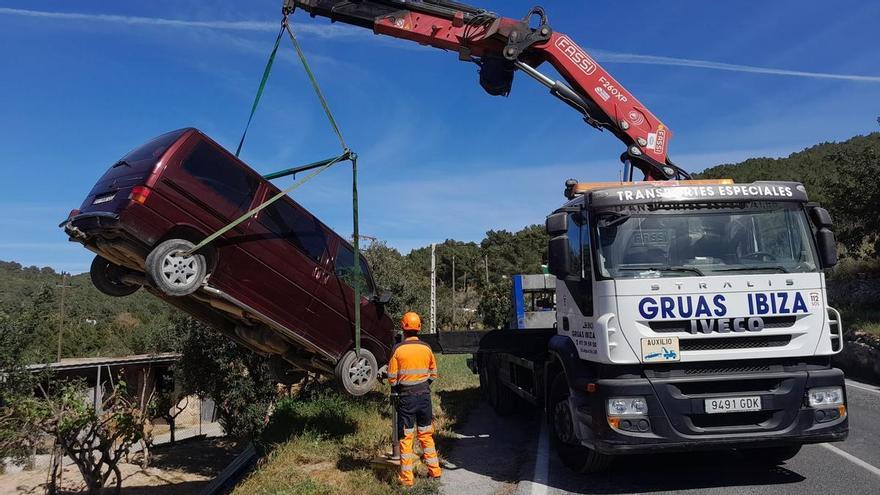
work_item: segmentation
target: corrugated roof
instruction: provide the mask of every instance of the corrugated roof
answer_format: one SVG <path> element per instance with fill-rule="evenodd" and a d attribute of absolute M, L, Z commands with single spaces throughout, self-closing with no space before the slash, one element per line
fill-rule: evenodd
<path fill-rule="evenodd" d="M 101 357 L 67 358 L 63 359 L 59 362 L 45 363 L 28 365 L 27 369 L 31 371 L 41 371 L 46 369 L 58 371 L 92 368 L 100 366 L 117 366 L 139 364 L 159 364 L 170 363 L 178 360 L 182 356 L 178 353 L 158 353 L 156 354 L 144 354 L 114 357 Z"/>

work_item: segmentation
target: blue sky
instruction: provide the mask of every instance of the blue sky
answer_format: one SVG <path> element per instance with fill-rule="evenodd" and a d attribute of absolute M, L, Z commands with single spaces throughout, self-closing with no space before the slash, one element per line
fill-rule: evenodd
<path fill-rule="evenodd" d="M 164 131 L 195 125 L 230 149 L 236 146 L 279 21 L 280 0 L 232 1 L 155 0 L 147 2 L 0 0 L 0 259 L 77 272 L 86 271 L 92 255 L 68 241 L 56 225 L 80 202 L 101 173 L 127 150 Z M 292 20 L 349 144 L 361 157 L 361 230 L 403 251 L 445 239 L 480 240 L 487 229 L 516 229 L 539 222 L 560 203 L 564 179 L 615 180 L 623 145 L 607 133 L 596 132 L 534 82 L 518 74 L 510 98 L 488 97 L 477 84 L 476 68 L 447 53 L 298 14 Z M 675 132 L 669 156 L 690 171 L 755 156 L 783 156 L 818 142 L 839 140 L 876 130 L 880 109 L 880 52 L 875 35 L 880 3 L 856 1 L 819 2 L 571 2 L 543 2 L 554 30 L 565 32 L 591 53 Z M 335 155 L 339 148 L 289 44 L 285 42 L 241 156 L 263 173 Z M 340 165 L 296 192 L 294 197 L 339 232 L 350 232 L 350 171 Z M 522 17 L 533 2 L 485 0 L 479 5 L 511 17 Z"/>

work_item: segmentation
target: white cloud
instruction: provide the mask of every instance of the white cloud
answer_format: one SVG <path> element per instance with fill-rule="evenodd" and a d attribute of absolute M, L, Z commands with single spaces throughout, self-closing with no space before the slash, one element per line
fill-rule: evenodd
<path fill-rule="evenodd" d="M 231 21 L 215 20 L 197 21 L 138 16 L 128 16 L 104 14 L 91 14 L 41 11 L 0 7 L 0 15 L 11 15 L 38 18 L 45 18 L 72 21 L 101 22 L 128 25 L 136 25 L 179 28 L 200 28 L 220 30 L 263 32 L 275 32 L 279 30 L 281 23 L 264 21 Z M 361 30 L 343 25 L 325 25 L 290 23 L 296 32 L 324 38 L 357 37 L 364 35 Z"/>
<path fill-rule="evenodd" d="M 763 67 L 675 57 L 626 53 L 592 48 L 590 53 L 603 62 L 685 67 L 746 73 L 851 81 L 857 82 L 880 83 L 880 76 L 827 73 Z M 178 28 L 199 28 L 219 30 L 240 31 L 275 32 L 280 28 L 278 23 L 263 21 L 185 20 L 139 16 L 128 16 L 105 14 L 91 14 L 44 11 L 9 8 L 0 8 L 0 15 L 11 15 L 38 18 L 47 18 L 74 21 L 101 22 L 128 25 L 139 25 Z M 361 39 L 370 32 L 359 28 L 336 24 L 313 24 L 291 23 L 296 32 L 327 39 L 354 38 Z"/>
<path fill-rule="evenodd" d="M 624 53 L 599 49 L 591 49 L 590 53 L 602 62 L 673 66 L 676 66 L 717 70 L 761 74 L 790 76 L 810 78 L 844 80 L 848 81 L 880 83 L 880 76 L 873 76 L 827 73 L 791 70 L 734 64 L 702 60 L 673 57 Z"/>

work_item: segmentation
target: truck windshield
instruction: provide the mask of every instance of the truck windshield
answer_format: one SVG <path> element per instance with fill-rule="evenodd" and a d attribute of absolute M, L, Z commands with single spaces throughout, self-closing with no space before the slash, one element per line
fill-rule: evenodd
<path fill-rule="evenodd" d="M 727 273 L 793 273 L 814 272 L 818 270 L 806 217 L 798 203 L 752 202 L 717 206 L 712 208 L 687 206 L 649 210 L 645 205 L 623 207 L 594 212 L 598 237 L 598 271 L 603 278 L 697 277 Z"/>

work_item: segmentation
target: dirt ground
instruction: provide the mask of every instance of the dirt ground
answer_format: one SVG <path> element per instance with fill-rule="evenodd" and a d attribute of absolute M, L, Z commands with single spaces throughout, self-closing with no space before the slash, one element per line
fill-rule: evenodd
<path fill-rule="evenodd" d="M 138 464 L 124 464 L 120 466 L 123 476 L 123 495 L 183 495 L 196 494 L 243 450 L 228 439 L 217 438 L 190 439 L 179 442 L 174 446 L 164 445 L 153 448 L 151 466 L 144 471 Z M 0 494 L 20 494 L 35 495 L 45 493 L 48 471 L 42 469 L 11 474 L 0 475 Z M 76 466 L 65 463 L 62 485 L 63 493 L 78 493 L 85 488 Z M 115 487 L 115 481 L 112 476 L 108 484 Z"/>

